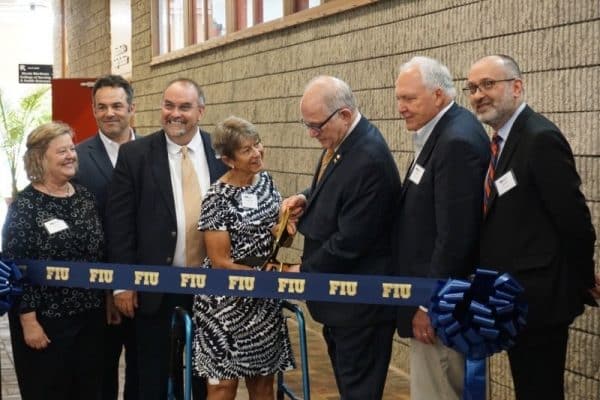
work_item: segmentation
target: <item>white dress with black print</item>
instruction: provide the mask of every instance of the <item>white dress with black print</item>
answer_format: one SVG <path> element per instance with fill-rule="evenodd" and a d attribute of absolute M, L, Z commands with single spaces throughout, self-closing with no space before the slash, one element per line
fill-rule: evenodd
<path fill-rule="evenodd" d="M 233 379 L 270 374 L 294 368 L 294 361 L 286 325 L 282 313 L 280 300 L 273 299 L 196 295 L 194 303 L 194 365 L 196 374 L 203 377 L 218 379 Z M 232 259 L 237 260 L 251 256 L 261 257 L 269 254 L 274 240 L 270 230 L 277 221 L 281 197 L 268 173 L 261 171 L 255 184 L 243 187 L 237 187 L 218 181 L 211 186 L 203 201 L 199 228 L 204 231 L 228 231 L 230 238 Z M 211 268 L 211 262 L 207 257 L 202 267 Z"/>

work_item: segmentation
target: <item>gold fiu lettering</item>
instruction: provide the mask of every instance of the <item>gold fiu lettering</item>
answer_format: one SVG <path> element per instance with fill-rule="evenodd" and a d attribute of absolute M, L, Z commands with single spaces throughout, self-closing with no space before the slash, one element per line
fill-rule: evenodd
<path fill-rule="evenodd" d="M 92 283 L 98 282 L 99 283 L 113 283 L 113 270 L 107 269 L 98 269 L 90 268 L 89 273 L 89 282 Z"/>
<path fill-rule="evenodd" d="M 229 276 L 229 290 L 250 291 L 254 291 L 254 283 L 255 279 L 254 277 L 238 276 Z"/>
<path fill-rule="evenodd" d="M 69 278 L 70 267 L 63 267 L 47 266 L 46 269 L 46 280 L 67 281 Z"/>
<path fill-rule="evenodd" d="M 358 281 L 345 281 L 329 280 L 329 294 L 332 295 L 351 296 L 355 296 L 357 293 Z"/>
<path fill-rule="evenodd" d="M 180 287 L 185 288 L 204 288 L 206 281 L 206 274 L 202 274 L 180 273 Z"/>
<path fill-rule="evenodd" d="M 135 281 L 135 285 L 153 286 L 157 286 L 159 282 L 159 272 L 143 271 L 134 271 Z"/>
<path fill-rule="evenodd" d="M 305 283 L 305 279 L 278 278 L 278 293 L 304 293 Z"/>
<path fill-rule="evenodd" d="M 398 298 L 407 299 L 411 297 L 411 291 L 412 285 L 410 284 L 386 283 L 382 283 L 382 297 L 387 298 L 391 297 L 394 298 Z"/>

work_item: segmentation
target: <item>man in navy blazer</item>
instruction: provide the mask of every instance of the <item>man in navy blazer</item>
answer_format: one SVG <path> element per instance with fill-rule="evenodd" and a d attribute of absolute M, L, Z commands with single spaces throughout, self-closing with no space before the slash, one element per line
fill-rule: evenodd
<path fill-rule="evenodd" d="M 378 129 L 359 113 L 353 93 L 346 83 L 334 77 L 321 76 L 309 81 L 301 101 L 301 112 L 304 124 L 310 136 L 318 140 L 324 149 L 311 186 L 300 195 L 292 196 L 284 201 L 284 207 L 290 207 L 294 216 L 303 213 L 298 223 L 298 230 L 305 236 L 301 272 L 376 275 L 390 274 L 390 233 L 394 202 L 400 188 L 400 181 L 396 166 L 386 142 Z M 375 305 L 331 303 L 308 301 L 308 307 L 314 319 L 323 324 L 323 333 L 342 400 L 361 399 L 381 399 L 390 357 L 394 327 L 393 314 L 389 308 Z"/>
<path fill-rule="evenodd" d="M 226 171 L 225 165 L 217 159 L 211 145 L 209 134 L 198 129 L 198 123 L 204 112 L 205 99 L 202 89 L 193 80 L 177 79 L 168 84 L 163 94 L 161 106 L 161 124 L 163 129 L 148 136 L 121 146 L 118 160 L 110 187 L 107 211 L 108 261 L 118 263 L 186 266 L 186 225 L 181 174 L 183 154 L 186 149 L 197 175 L 201 194 L 206 192 L 210 185 Z M 192 295 L 135 292 L 128 290 L 115 292 L 115 303 L 122 313 L 135 319 L 138 348 L 139 398 L 146 400 L 163 400 L 167 393 L 169 334 L 171 314 L 174 306 L 182 306 L 191 311 Z M 194 400 L 204 398 L 206 389 L 197 383 L 194 388 Z M 199 217 L 187 224 L 197 224 Z"/>
<path fill-rule="evenodd" d="M 92 90 L 92 106 L 99 132 L 92 137 L 78 144 L 76 148 L 79 164 L 75 180 L 86 187 L 94 194 L 98 210 L 104 225 L 108 187 L 118 155 L 120 145 L 136 138 L 130 124 L 136 108 L 133 99 L 134 93 L 133 88 L 127 80 L 117 75 L 106 75 L 96 81 Z M 119 362 L 123 346 L 125 350 L 125 360 L 126 364 L 124 394 L 124 400 L 137 400 L 137 361 L 134 324 L 130 318 L 123 318 L 115 307 L 111 292 L 107 298 L 107 324 L 105 336 L 101 399 L 106 400 L 118 400 Z"/>
<path fill-rule="evenodd" d="M 487 210 L 481 230 L 480 257 L 482 266 L 511 274 L 525 289 L 524 296 L 529 306 L 526 328 L 517 337 L 516 344 L 508 353 L 517 400 L 541 399 L 560 400 L 564 398 L 564 372 L 569 326 L 575 318 L 583 312 L 585 303 L 595 305 L 589 291 L 595 287 L 594 270 L 594 244 L 596 238 L 589 211 L 580 188 L 581 180 L 577 172 L 571 148 L 559 128 L 543 116 L 532 110 L 524 101 L 524 86 L 522 74 L 516 62 L 505 54 L 483 57 L 471 66 L 465 91 L 469 94 L 471 104 L 479 119 L 494 129 L 493 140 L 498 143 L 498 159 L 494 170 Z M 591 293 L 599 294 L 597 288 Z"/>
<path fill-rule="evenodd" d="M 400 67 L 395 89 L 398 111 L 405 122 L 407 130 L 412 132 L 415 154 L 397 203 L 397 213 L 393 243 L 396 274 L 403 276 L 439 278 L 465 278 L 474 271 L 477 260 L 479 232 L 482 216 L 482 184 L 489 161 L 489 140 L 483 128 L 474 115 L 454 102 L 456 92 L 449 70 L 436 60 L 426 57 L 415 57 Z M 427 303 L 417 309 L 405 307 L 398 309 L 398 331 L 400 336 L 412 338 L 410 344 L 411 400 L 459 399 L 463 396 L 464 357 L 437 340 L 427 312 Z"/>

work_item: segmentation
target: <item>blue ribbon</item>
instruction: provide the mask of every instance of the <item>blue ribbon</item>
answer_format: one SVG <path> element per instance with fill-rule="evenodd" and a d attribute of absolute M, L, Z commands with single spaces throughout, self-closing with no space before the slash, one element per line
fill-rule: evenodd
<path fill-rule="evenodd" d="M 431 299 L 429 314 L 437 335 L 444 344 L 465 355 L 466 359 L 464 399 L 474 400 L 485 399 L 485 358 L 493 354 L 509 348 L 515 343 L 515 337 L 526 324 L 527 308 L 522 296 L 523 289 L 509 274 L 483 269 L 477 269 L 472 281 L 454 280 L 440 281 L 436 292 Z"/>
<path fill-rule="evenodd" d="M 333 302 L 416 306 L 427 302 L 437 283 L 432 279 L 366 275 L 264 272 L 260 271 L 239 271 L 221 269 L 187 268 L 168 266 L 132 265 L 39 260 L 15 260 L 23 268 L 29 284 L 38 285 L 74 287 L 97 289 L 121 289 L 151 292 L 220 295 L 247 297 L 274 298 Z"/>
<path fill-rule="evenodd" d="M 14 263 L 5 263 L 0 260 L 0 316 L 5 314 L 12 306 L 17 297 L 21 295 L 22 291 L 22 276 L 21 272 Z"/>
<path fill-rule="evenodd" d="M 416 306 L 427 303 L 431 298 L 430 317 L 437 334 L 444 344 L 464 354 L 466 358 L 464 400 L 485 400 L 485 357 L 513 346 L 515 337 L 525 324 L 527 307 L 521 299 L 523 290 L 519 284 L 507 274 L 482 269 L 478 269 L 472 281 L 455 280 L 441 281 L 430 279 L 367 275 L 296 273 L 281 273 L 257 271 L 236 271 L 220 269 L 186 268 L 166 266 L 131 265 L 100 263 L 88 263 L 64 261 L 18 260 L 0 264 L 0 314 L 6 311 L 21 292 L 23 282 L 35 285 L 75 287 L 94 289 L 121 289 L 152 292 L 220 295 L 336 302 Z M 22 277 L 20 268 L 25 271 Z"/>

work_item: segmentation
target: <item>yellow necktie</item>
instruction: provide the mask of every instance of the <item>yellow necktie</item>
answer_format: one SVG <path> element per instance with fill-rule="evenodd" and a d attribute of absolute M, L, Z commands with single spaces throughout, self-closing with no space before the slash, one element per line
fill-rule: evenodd
<path fill-rule="evenodd" d="M 194 266 L 201 265 L 206 255 L 202 233 L 198 229 L 198 223 L 201 211 L 202 199 L 198 177 L 189 154 L 187 146 L 181 146 L 182 157 L 181 162 L 182 184 L 182 189 L 185 217 L 185 230 L 186 234 L 185 247 L 185 266 Z"/>
<path fill-rule="evenodd" d="M 321 163 L 317 179 L 318 183 L 321 179 L 328 165 L 333 157 L 335 151 L 331 149 L 327 149 L 321 161 Z"/>

